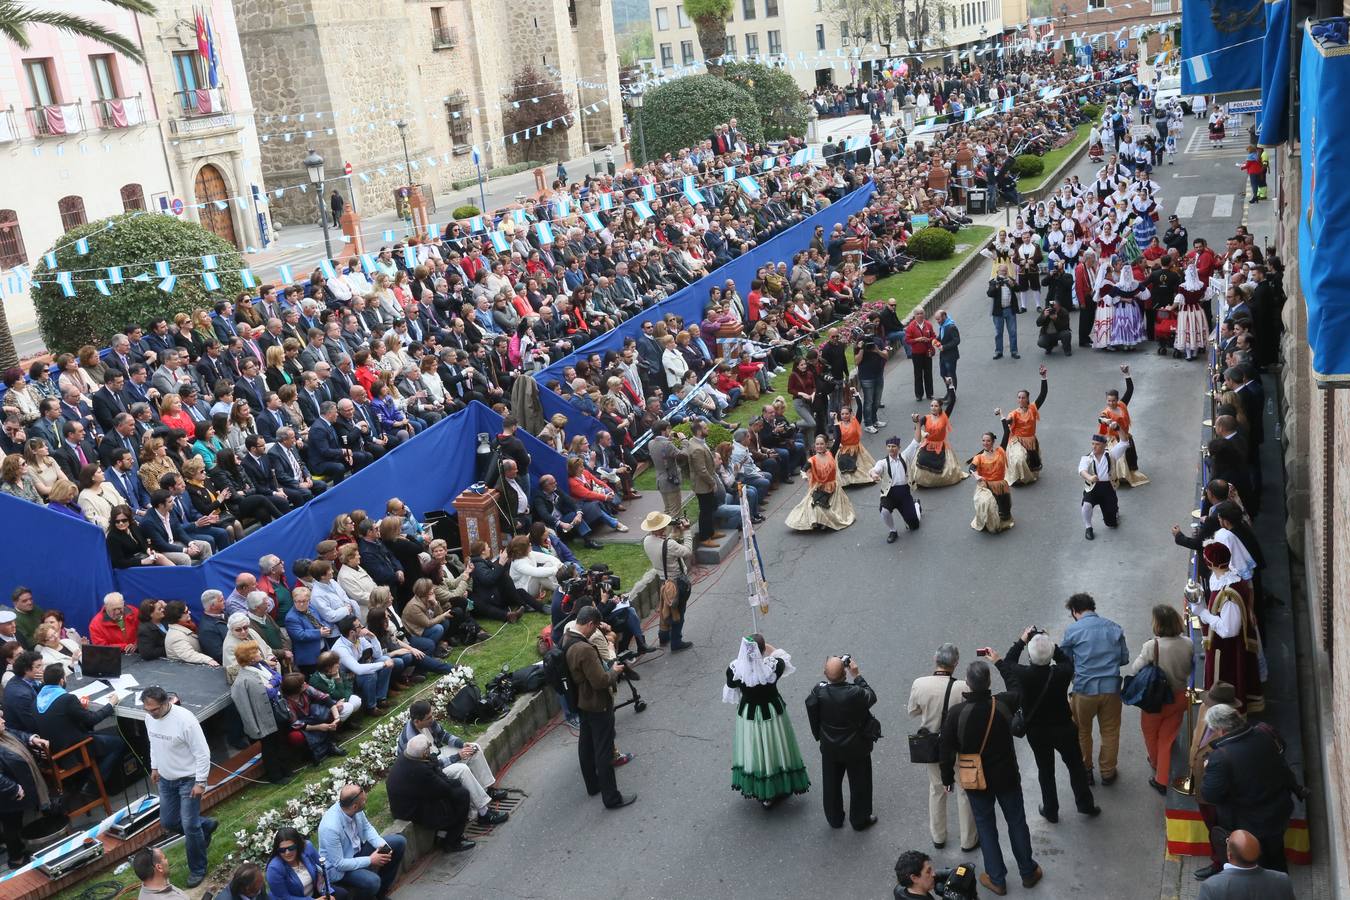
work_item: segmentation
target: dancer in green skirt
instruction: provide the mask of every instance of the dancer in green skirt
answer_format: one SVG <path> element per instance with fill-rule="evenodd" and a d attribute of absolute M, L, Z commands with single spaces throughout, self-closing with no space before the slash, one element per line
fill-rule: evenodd
<path fill-rule="evenodd" d="M 747 798 L 758 800 L 767 810 L 792 794 L 803 794 L 809 789 L 810 782 L 787 711 L 777 687 L 780 678 L 795 671 L 788 654 L 767 644 L 761 634 L 754 634 L 742 639 L 737 659 L 728 666 L 723 701 L 738 704 L 733 744 L 732 787 Z"/>

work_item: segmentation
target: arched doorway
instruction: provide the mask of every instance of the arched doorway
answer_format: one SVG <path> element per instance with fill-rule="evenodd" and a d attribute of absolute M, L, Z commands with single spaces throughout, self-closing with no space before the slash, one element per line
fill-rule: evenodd
<path fill-rule="evenodd" d="M 225 181 L 220 171 L 213 165 L 208 164 L 201 168 L 195 179 L 195 195 L 196 203 L 204 205 L 198 211 L 200 224 L 232 245 L 238 247 L 235 230 L 228 202 L 229 196 Z M 216 201 L 225 201 L 225 208 L 219 208 Z"/>

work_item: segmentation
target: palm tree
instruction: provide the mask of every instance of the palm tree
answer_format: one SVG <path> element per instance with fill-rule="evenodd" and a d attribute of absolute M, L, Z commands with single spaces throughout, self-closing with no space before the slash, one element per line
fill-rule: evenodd
<path fill-rule="evenodd" d="M 138 62 L 144 61 L 141 48 L 130 39 L 92 20 L 73 14 L 38 8 L 18 0 L 0 0 L 0 37 L 6 38 L 23 51 L 30 47 L 26 29 L 32 25 L 45 25 L 76 36 L 85 37 L 101 43 Z M 101 0 L 108 5 L 136 13 L 154 15 L 156 10 L 151 0 Z"/>
<path fill-rule="evenodd" d="M 0 0 L 0 38 L 7 39 L 22 51 L 31 47 L 27 32 L 31 25 L 44 25 L 77 36 L 88 38 L 105 45 L 138 62 L 143 62 L 143 51 L 134 41 L 91 20 L 77 15 L 35 7 L 17 0 Z M 18 357 L 13 336 L 3 308 L 0 303 L 0 369 L 18 365 Z M 154 15 L 156 10 L 151 0 L 102 0 L 110 6 L 135 13 Z"/>
<path fill-rule="evenodd" d="M 708 73 L 719 77 L 723 75 L 722 57 L 726 52 L 726 20 L 733 10 L 733 0 L 684 0 L 683 5 L 686 13 L 694 22 L 700 47 Z"/>

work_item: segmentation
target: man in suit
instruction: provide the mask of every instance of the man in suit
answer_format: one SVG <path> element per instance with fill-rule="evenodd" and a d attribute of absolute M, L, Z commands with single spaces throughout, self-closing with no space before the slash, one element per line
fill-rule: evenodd
<path fill-rule="evenodd" d="M 555 476 L 545 473 L 540 478 L 531 501 L 531 511 L 535 520 L 543 522 L 563 540 L 573 534 L 582 536 L 584 546 L 590 549 L 599 549 L 602 545 L 590 536 L 591 528 L 585 521 L 584 514 L 574 499 L 564 491 L 559 490 Z"/>
<path fill-rule="evenodd" d="M 1298 783 L 1283 754 L 1283 747 L 1269 725 L 1254 726 L 1233 706 L 1218 704 L 1205 711 L 1205 724 L 1217 735 L 1203 772 L 1199 797 L 1216 808 L 1216 828 L 1231 832 L 1241 829 L 1250 832 L 1259 842 L 1259 860 L 1264 869 L 1287 872 L 1284 847 L 1284 836 L 1293 808 L 1292 792 Z M 1217 873 L 1212 865 L 1195 873 L 1201 881 Z"/>
<path fill-rule="evenodd" d="M 140 447 L 139 438 L 136 432 L 136 421 L 129 412 L 120 412 L 114 416 L 112 427 L 104 434 L 97 447 L 99 461 L 106 467 L 110 465 L 112 454 L 119 450 L 125 450 L 135 459 Z"/>
<path fill-rule="evenodd" d="M 218 340 L 222 345 L 228 343 L 232 337 L 237 336 L 238 332 L 233 320 L 234 306 L 227 300 L 222 300 L 215 303 L 212 319 L 212 326 Z"/>
<path fill-rule="evenodd" d="M 1247 444 L 1247 458 L 1250 469 L 1253 496 L 1259 495 L 1262 489 L 1262 475 L 1260 463 L 1260 448 L 1265 439 L 1264 430 L 1265 393 L 1262 384 L 1255 378 L 1249 364 L 1241 364 L 1227 368 L 1223 376 L 1225 385 L 1228 389 L 1234 391 L 1243 408 L 1248 425 Z"/>
<path fill-rule="evenodd" d="M 159 393 L 162 398 L 176 392 L 180 385 L 193 383 L 191 370 L 186 367 L 187 353 L 174 348 L 164 352 L 163 363 L 154 373 L 151 379 L 151 384 Z"/>
<path fill-rule="evenodd" d="M 257 362 L 260 368 L 264 365 L 265 357 L 263 351 L 256 338 L 262 331 L 261 327 L 256 328 L 241 322 L 238 326 L 240 339 L 244 358 L 250 358 Z"/>
<path fill-rule="evenodd" d="M 112 338 L 110 354 L 102 361 L 108 370 L 121 372 L 125 377 L 128 373 L 131 365 L 137 360 L 133 357 L 131 342 L 125 334 L 117 334 Z"/>
<path fill-rule="evenodd" d="M 301 384 L 297 393 L 297 402 L 305 424 L 310 427 L 319 416 L 321 404 L 328 399 L 327 394 L 316 373 L 311 371 L 307 371 L 302 374 Z"/>
<path fill-rule="evenodd" d="M 78 484 L 79 471 L 86 465 L 98 463 L 98 456 L 92 441 L 86 437 L 86 431 L 83 423 L 78 421 L 66 421 L 62 427 L 63 445 L 51 454 L 71 482 Z"/>
<path fill-rule="evenodd" d="M 78 421 L 85 425 L 86 431 L 94 435 L 102 433 L 97 425 L 91 405 L 81 397 L 79 390 L 75 388 L 68 388 L 62 391 L 61 410 L 61 417 L 67 421 Z"/>
<path fill-rule="evenodd" d="M 506 530 L 512 534 L 526 533 L 531 523 L 531 504 L 528 483 L 521 475 L 519 468 L 514 459 L 507 457 L 502 459 L 498 468 L 491 477 L 490 486 L 497 488 L 501 493 L 501 517 Z"/>
<path fill-rule="evenodd" d="M 843 778 L 847 775 L 850 788 L 849 820 L 855 830 L 862 831 L 876 824 L 877 818 L 872 813 L 872 783 L 871 756 L 874 740 L 870 735 L 871 707 L 877 702 L 876 694 L 862 677 L 856 661 L 832 656 L 826 662 L 823 679 L 810 693 L 805 702 L 812 736 L 819 742 L 822 761 L 823 804 L 827 822 L 834 828 L 842 828 L 845 817 L 842 790 Z"/>
<path fill-rule="evenodd" d="M 159 480 L 160 489 L 169 491 L 172 496 L 171 514 L 174 522 L 181 526 L 184 533 L 191 539 L 200 540 L 209 544 L 213 551 L 218 551 L 233 543 L 229 533 L 223 528 L 218 526 L 220 515 L 215 512 L 204 514 L 196 508 L 187 494 L 183 478 L 177 472 L 166 472 Z"/>
<path fill-rule="evenodd" d="M 1262 854 L 1262 843 L 1248 831 L 1239 829 L 1229 835 L 1226 842 L 1227 862 L 1221 871 L 1204 881 L 1198 895 L 1201 900 L 1295 900 L 1289 877 L 1286 873 L 1263 868 L 1258 864 Z"/>
<path fill-rule="evenodd" d="M 178 393 L 180 398 L 182 410 L 191 418 L 194 424 L 202 422 L 210 422 L 212 417 L 210 404 L 205 401 L 196 385 L 183 384 L 179 386 Z"/>
<path fill-rule="evenodd" d="M 323 332 L 317 328 L 311 328 L 307 333 L 307 341 L 304 348 L 298 356 L 298 361 L 303 370 L 314 370 L 321 361 L 327 361 L 328 357 L 325 345 Z"/>
<path fill-rule="evenodd" d="M 241 462 L 244 473 L 257 492 L 271 495 L 285 504 L 289 504 L 289 497 L 282 489 L 278 480 L 273 462 L 266 452 L 266 441 L 261 434 L 248 436 L 245 441 L 246 452 Z"/>
<path fill-rule="evenodd" d="M 145 403 L 151 408 L 152 412 L 157 409 L 160 392 L 149 383 L 149 371 L 144 364 L 133 363 L 129 371 L 123 390 L 123 395 L 128 404 Z"/>
<path fill-rule="evenodd" d="M 115 417 L 120 413 L 128 413 L 129 405 L 122 393 L 125 385 L 125 374 L 119 370 L 109 369 L 105 375 L 104 385 L 94 392 L 91 399 L 93 415 L 101 430 L 105 434 L 113 430 Z"/>
<path fill-rule="evenodd" d="M 268 452 L 277 481 L 289 501 L 295 506 L 300 506 L 325 490 L 327 486 L 313 479 L 301 458 L 294 429 L 288 425 L 277 429 L 275 442 Z"/>
<path fill-rule="evenodd" d="M 278 429 L 288 424 L 289 420 L 281 407 L 281 400 L 275 392 L 269 391 L 264 396 L 264 409 L 255 414 L 255 419 L 258 432 L 269 442 L 275 441 Z"/>
<path fill-rule="evenodd" d="M 189 565 L 194 561 L 205 560 L 211 556 L 211 548 L 203 541 L 189 539 L 180 522 L 175 520 L 172 512 L 173 500 L 171 493 L 165 490 L 156 490 L 149 495 L 151 508 L 137 522 L 154 550 L 164 554 L 177 565 Z"/>
<path fill-rule="evenodd" d="M 258 344 L 265 356 L 268 349 L 274 346 L 282 346 L 286 336 L 283 332 L 284 324 L 280 318 L 274 317 L 267 319 L 264 331 L 258 337 Z"/>
<path fill-rule="evenodd" d="M 40 437 L 46 442 L 54 454 L 59 450 L 63 442 L 63 431 L 62 427 L 65 422 L 61 414 L 60 401 L 52 398 L 44 398 L 39 404 L 39 417 L 28 426 L 26 430 L 29 437 Z"/>
<path fill-rule="evenodd" d="M 242 398 L 247 400 L 254 415 L 256 416 L 263 410 L 265 398 L 268 393 L 264 379 L 259 375 L 260 368 L 256 360 L 246 355 L 241 361 L 241 376 L 235 384 L 235 393 L 236 399 Z"/>
<path fill-rule="evenodd" d="M 359 465 L 355 451 L 343 445 L 334 425 L 338 417 L 337 403 L 326 401 L 320 405 L 318 417 L 311 424 L 307 442 L 306 453 L 311 470 L 335 483 L 340 482 L 350 469 L 354 470 L 371 461 L 367 455 Z"/>
<path fill-rule="evenodd" d="M 337 401 L 350 397 L 353 385 L 358 384 L 354 376 L 351 357 L 344 353 L 338 359 L 329 378 L 329 386 L 332 400 Z"/>
<path fill-rule="evenodd" d="M 165 359 L 168 352 L 176 350 L 176 345 L 170 331 L 168 321 L 163 317 L 155 317 L 148 326 L 148 331 L 142 339 L 141 344 L 146 356 L 147 363 L 157 361 L 162 363 Z M 154 360 L 150 360 L 153 353 Z"/>
<path fill-rule="evenodd" d="M 339 401 L 340 425 L 342 420 L 350 420 L 361 433 L 364 439 L 365 449 L 378 459 L 396 444 L 384 432 L 378 417 L 368 403 L 365 389 L 359 385 L 354 385 L 350 399 L 346 401 Z M 350 404 L 349 411 L 346 404 Z"/>
<path fill-rule="evenodd" d="M 223 346 L 215 340 L 208 340 L 205 345 L 203 354 L 198 360 L 195 367 L 198 381 L 208 391 L 214 391 L 216 385 L 222 380 L 233 382 L 235 378 L 223 357 Z"/>
<path fill-rule="evenodd" d="M 104 471 L 105 481 L 112 485 L 134 511 L 137 517 L 143 516 L 150 509 L 150 499 L 133 467 L 135 457 L 126 449 L 116 449 L 110 455 L 110 460 Z"/>

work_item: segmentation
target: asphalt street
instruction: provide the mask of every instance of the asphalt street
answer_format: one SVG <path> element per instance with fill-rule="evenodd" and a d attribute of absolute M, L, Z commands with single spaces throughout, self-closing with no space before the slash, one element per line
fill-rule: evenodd
<path fill-rule="evenodd" d="M 477 898 L 568 897 L 890 896 L 895 858 L 905 848 L 923 848 L 942 867 L 968 860 L 983 870 L 980 853 L 961 854 L 954 811 L 947 850 L 933 851 L 927 828 L 927 772 L 908 762 L 906 702 L 912 678 L 931 672 L 933 649 L 949 639 L 962 647 L 963 665 L 986 643 L 1004 651 L 1024 627 L 1037 623 L 1058 639 L 1069 620 L 1063 602 L 1077 590 L 1094 594 L 1100 612 L 1124 625 L 1133 654 L 1149 635 L 1149 610 L 1157 601 L 1179 602 L 1187 556 L 1169 539 L 1170 524 L 1188 525 L 1194 500 L 1203 386 L 1201 366 L 1156 355 L 1150 343 L 1130 355 L 1083 350 L 1047 357 L 1035 345 L 1033 315 L 1021 316 L 1021 360 L 992 360 L 992 329 L 981 268 L 948 307 L 963 333 L 953 444 L 962 459 L 977 451 L 984 430 L 996 430 L 994 407 L 1011 408 L 1018 388 L 1036 389 L 1038 364 L 1048 364 L 1050 388 L 1040 427 L 1045 468 L 1039 484 L 1013 490 L 1014 529 L 996 536 L 972 531 L 972 484 L 922 491 L 923 527 L 887 546 L 872 487 L 850 490 L 859 520 L 843 533 L 791 533 L 781 522 L 804 488 L 801 483 L 774 493 L 759 537 L 774 604 L 761 626 L 769 642 L 790 651 L 799 671 L 781 685 L 814 781 L 810 792 L 767 812 L 730 790 L 730 754 L 734 709 L 720 701 L 725 668 L 752 624 L 738 555 L 697 583 L 685 633 L 697 647 L 677 656 L 658 655 L 639 667 L 648 711 L 618 713 L 618 745 L 637 759 L 617 772 L 620 789 L 640 795 L 635 805 L 612 813 L 586 795 L 577 770 L 575 736 L 556 726 L 515 762 L 503 782 L 528 794 L 517 815 L 466 855 L 435 857 L 397 891 L 400 898 L 441 897 L 448 890 Z M 1039 817 L 1034 765 L 1025 743 L 1018 741 L 1025 800 L 1036 858 L 1046 873 L 1033 895 L 1043 898 L 1156 898 L 1163 859 L 1163 801 L 1144 784 L 1149 774 L 1135 711 L 1127 708 L 1122 726 L 1120 781 L 1094 790 L 1103 815 L 1090 820 L 1074 814 L 1066 775 L 1060 770 L 1061 821 L 1053 826 Z M 863 833 L 828 828 L 821 810 L 818 757 L 802 704 L 829 654 L 852 654 L 880 698 L 875 710 L 885 735 L 873 755 L 877 827 Z M 1097 528 L 1096 542 L 1084 541 L 1076 470 L 1109 387 L 1123 388 L 1120 364 L 1130 364 L 1136 388 L 1130 411 L 1147 486 L 1121 490 L 1121 528 Z M 1181 205 L 1189 231 L 1221 245 L 1242 217 L 1240 152 L 1231 140 L 1222 155 L 1200 150 L 1156 171 L 1166 215 Z M 871 453 L 880 456 L 886 434 L 912 434 L 913 393 L 909 365 L 901 359 L 887 373 L 883 433 L 865 438 Z M 1022 892 L 1001 822 L 1012 894 Z M 1089 182 L 1094 169 L 1085 159 L 1075 172 Z"/>

